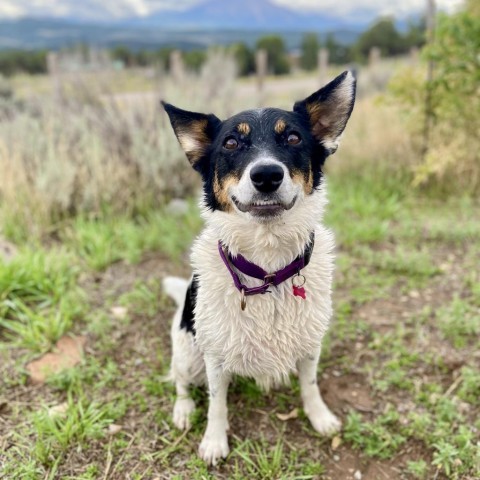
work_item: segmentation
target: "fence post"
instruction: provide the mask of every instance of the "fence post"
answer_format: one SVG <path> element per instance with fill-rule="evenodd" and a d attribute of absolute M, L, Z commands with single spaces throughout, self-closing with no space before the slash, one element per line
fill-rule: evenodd
<path fill-rule="evenodd" d="M 370 49 L 368 63 L 370 68 L 375 68 L 375 66 L 379 63 L 381 56 L 381 52 L 380 48 L 376 47 L 373 47 Z"/>
<path fill-rule="evenodd" d="M 181 52 L 177 50 L 173 50 L 170 55 L 170 72 L 175 82 L 182 82 L 184 78 L 184 65 Z"/>
<path fill-rule="evenodd" d="M 329 54 L 329 50 L 325 48 L 321 48 L 318 52 L 318 56 L 317 58 L 319 77 L 320 86 L 326 85 L 328 78 L 328 74 Z"/>
<path fill-rule="evenodd" d="M 264 97 L 263 99 L 264 91 L 264 86 L 267 69 L 268 62 L 267 51 L 263 49 L 258 49 L 255 54 L 256 75 L 257 81 L 257 89 L 259 96 L 259 101 L 260 105 L 263 105 Z"/>
<path fill-rule="evenodd" d="M 54 100 L 57 102 L 60 100 L 61 96 L 60 67 L 59 69 L 59 53 L 51 51 L 47 55 L 47 71 L 52 83 L 52 92 Z"/>

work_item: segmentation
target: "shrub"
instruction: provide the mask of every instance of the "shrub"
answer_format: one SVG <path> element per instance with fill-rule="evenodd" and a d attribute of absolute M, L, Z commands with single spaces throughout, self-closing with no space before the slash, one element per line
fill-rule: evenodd
<path fill-rule="evenodd" d="M 479 93 L 480 75 L 480 15 L 474 13 L 474 1 L 467 3 L 466 9 L 451 16 L 439 15 L 435 42 L 423 50 L 423 59 L 434 62 L 434 79 L 427 83 L 424 69 L 412 68 L 405 70 L 395 77 L 391 84 L 391 90 L 405 108 L 408 124 L 414 137 L 413 141 L 416 147 L 417 159 L 414 169 L 414 185 L 432 188 L 442 194 L 456 192 L 475 194 L 480 193 L 480 140 L 478 133 L 480 126 L 480 97 Z M 424 127 L 427 109 L 431 122 L 431 126 L 426 136 Z M 426 95 L 431 97 L 430 107 L 426 106 Z"/>
<path fill-rule="evenodd" d="M 238 107 L 231 100 L 231 88 L 235 72 L 234 61 L 222 53 L 210 52 L 200 76 L 186 75 L 184 79 L 175 83 L 170 79 L 162 80 L 162 91 L 158 98 L 149 94 L 125 100 L 123 95 L 118 95 L 99 85 L 91 78 L 62 85 L 63 95 L 57 99 L 25 102 L 22 108 L 13 106 L 4 109 L 0 130 L 0 214 L 5 234 L 11 238 L 44 233 L 45 228 L 68 216 L 80 213 L 95 214 L 107 212 L 133 213 L 163 204 L 169 197 L 190 195 L 198 189 L 197 177 L 191 169 L 173 134 L 167 117 L 160 107 L 159 99 L 163 98 L 181 107 L 199 111 L 214 111 L 220 115 L 226 115 Z"/>

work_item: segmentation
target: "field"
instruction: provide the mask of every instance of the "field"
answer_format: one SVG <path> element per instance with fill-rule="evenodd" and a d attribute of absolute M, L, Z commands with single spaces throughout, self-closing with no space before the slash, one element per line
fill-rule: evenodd
<path fill-rule="evenodd" d="M 161 280 L 167 274 L 189 276 L 188 248 L 201 226 L 195 200 L 196 184 L 176 146 L 164 146 L 175 139 L 162 122 L 158 127 L 163 144 L 148 139 L 156 130 L 148 131 L 146 158 L 159 152 L 167 166 L 152 170 L 153 183 L 144 183 L 149 168 L 117 152 L 120 168 L 98 171 L 111 174 L 91 187 L 94 201 L 82 194 L 58 191 L 64 177 L 45 175 L 44 185 L 31 184 L 14 169 L 28 156 L 18 156 L 15 167 L 7 163 L 9 135 L 0 130 L 0 165 L 9 166 L 10 184 L 2 183 L 0 263 L 0 478 L 11 479 L 339 479 L 475 479 L 480 477 L 480 212 L 478 201 L 461 194 L 444 199 L 411 187 L 409 156 L 412 148 L 394 107 L 365 87 L 339 152 L 329 160 L 328 185 L 330 202 L 325 221 L 336 233 L 338 249 L 334 301 L 335 315 L 322 354 L 319 375 L 325 400 L 344 423 L 341 433 L 330 439 L 314 434 L 302 411 L 297 380 L 292 377 L 292 385 L 264 395 L 250 380 L 236 379 L 229 392 L 231 452 L 226 462 L 215 468 L 206 468 L 195 453 L 206 424 L 206 393 L 201 388 L 194 392 L 198 405 L 191 430 L 179 433 L 170 422 L 175 390 L 163 378 L 169 369 L 169 326 L 175 307 L 162 293 Z M 223 112 L 260 102 L 251 84 L 226 79 L 213 105 Z M 284 107 L 316 85 L 315 77 L 277 81 L 262 101 Z M 33 382 L 31 361 L 39 360 L 50 366 L 59 358 L 44 355 L 53 352 L 76 365 Z M 128 134 L 130 114 L 139 98 L 122 88 L 117 98 L 118 117 Z M 165 86 L 166 97 L 186 108 L 195 95 L 194 89 L 182 99 L 182 92 Z M 98 138 L 95 149 L 78 140 L 83 155 L 94 152 L 99 160 L 110 152 Z M 139 170 L 141 175 L 130 177 L 135 184 L 122 198 L 114 183 Z M 65 165 L 33 164 L 37 169 L 68 172 Z M 68 141 L 87 131 L 65 125 Z M 70 201 L 59 202 L 59 196 L 77 199 L 82 206 L 71 211 Z M 178 209 L 167 202 L 174 196 L 187 197 Z M 142 186 L 154 194 L 146 199 L 133 194 Z M 37 135 L 49 135 L 57 126 L 53 117 L 51 124 Z M 185 188 L 173 189 L 171 183 L 184 182 Z M 111 201 L 101 197 L 107 186 Z M 228 101 L 237 89 L 241 98 Z M 126 149 L 137 143 L 125 140 Z M 151 125 L 137 122 L 136 129 Z"/>

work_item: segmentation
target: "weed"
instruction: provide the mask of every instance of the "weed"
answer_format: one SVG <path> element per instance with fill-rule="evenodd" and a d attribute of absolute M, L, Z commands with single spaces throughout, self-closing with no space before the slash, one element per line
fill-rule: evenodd
<path fill-rule="evenodd" d="M 85 304 L 83 292 L 74 284 L 79 272 L 74 257 L 63 250 L 55 253 L 39 249 L 35 252 L 27 249 L 23 252 L 10 263 L 4 264 L 0 263 L 0 324 L 9 340 L 16 345 L 27 348 L 34 352 L 43 352 L 49 350 L 59 338 L 71 328 L 74 320 L 81 317 L 85 311 Z"/>
<path fill-rule="evenodd" d="M 68 449 L 73 443 L 82 445 L 89 440 L 100 438 L 104 436 L 106 427 L 116 418 L 111 415 L 112 411 L 109 407 L 92 402 L 88 402 L 84 399 L 76 400 L 69 394 L 65 414 L 53 414 L 46 409 L 33 414 L 33 423 L 37 437 L 34 446 L 34 454 L 42 464 L 52 466 Z M 114 413 L 117 413 L 113 408 Z"/>
<path fill-rule="evenodd" d="M 465 401 L 469 402 L 473 405 L 480 406 L 480 370 L 466 366 L 461 368 L 461 383 L 459 388 L 457 392 L 458 397 Z"/>
<path fill-rule="evenodd" d="M 428 466 L 426 462 L 423 460 L 420 460 L 416 461 L 408 461 L 407 464 L 407 468 L 408 472 L 412 474 L 416 479 L 420 479 L 421 480 L 426 478 L 428 470 Z"/>
<path fill-rule="evenodd" d="M 465 346 L 478 336 L 480 332 L 480 308 L 471 305 L 466 301 L 462 299 L 457 295 L 448 306 L 442 308 L 437 311 L 438 324 L 441 331 L 445 337 L 457 348 L 461 348 Z"/>
<path fill-rule="evenodd" d="M 366 455 L 383 459 L 391 458 L 398 450 L 401 445 L 407 440 L 399 431 L 398 425 L 399 415 L 395 410 L 390 409 L 385 413 L 380 415 L 371 423 L 363 422 L 361 416 L 355 412 L 350 412 L 345 425 L 344 438 L 348 441 L 352 443 L 355 448 L 360 448 Z"/>
<path fill-rule="evenodd" d="M 155 250 L 163 252 L 173 260 L 177 260 L 189 245 L 193 237 L 198 230 L 201 224 L 196 207 L 191 204 L 187 213 L 180 216 L 169 215 L 163 212 L 151 212 L 146 215 L 133 220 L 127 217 L 113 217 L 95 221 L 81 217 L 74 220 L 69 228 L 64 232 L 64 241 L 84 259 L 89 267 L 95 270 L 103 270 L 113 263 L 122 260 L 132 263 L 138 263 L 143 253 Z"/>

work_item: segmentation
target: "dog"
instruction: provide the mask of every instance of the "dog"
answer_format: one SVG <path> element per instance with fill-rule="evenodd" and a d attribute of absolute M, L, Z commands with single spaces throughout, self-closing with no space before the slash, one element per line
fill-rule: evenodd
<path fill-rule="evenodd" d="M 214 115 L 186 111 L 162 102 L 177 138 L 190 163 L 203 179 L 203 194 L 200 204 L 205 227 L 193 244 L 191 256 L 194 277 L 189 281 L 173 277 L 164 279 L 164 289 L 178 304 L 171 328 L 172 349 L 171 376 L 177 390 L 172 422 L 180 429 L 188 429 L 195 405 L 188 387 L 207 383 L 209 392 L 208 422 L 198 453 L 208 464 L 215 465 L 229 453 L 228 439 L 227 390 L 233 375 L 251 377 L 265 390 L 287 383 L 292 372 L 298 373 L 304 410 L 314 429 L 321 434 L 330 435 L 342 427 L 339 419 L 331 412 L 322 399 L 317 382 L 317 370 L 322 340 L 328 328 L 332 313 L 331 290 L 334 265 L 334 236 L 321 222 L 327 202 L 323 169 L 326 158 L 335 152 L 354 105 L 356 82 L 351 72 L 345 72 L 303 101 L 296 102 L 292 111 L 270 108 L 248 110 L 222 121 Z"/>

